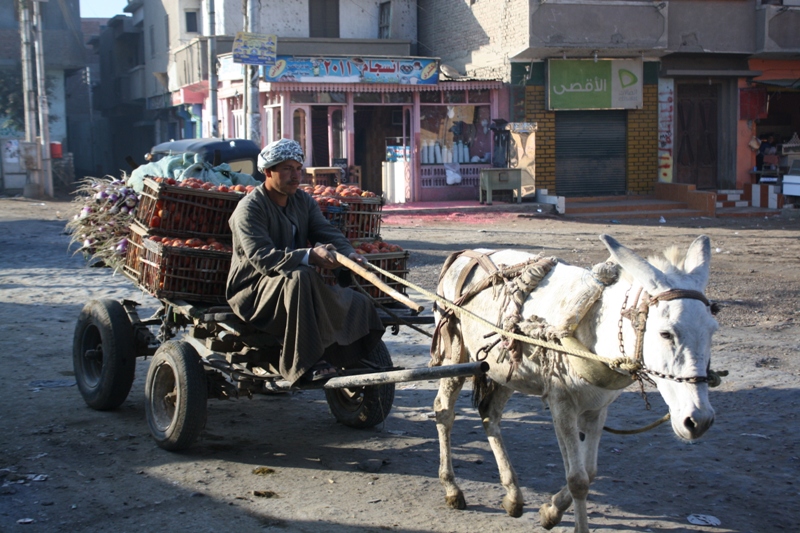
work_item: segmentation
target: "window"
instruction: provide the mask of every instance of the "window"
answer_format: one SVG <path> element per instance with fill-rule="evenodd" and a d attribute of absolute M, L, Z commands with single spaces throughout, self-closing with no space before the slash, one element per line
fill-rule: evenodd
<path fill-rule="evenodd" d="M 309 37 L 320 37 L 339 38 L 339 0 L 309 0 L 309 18 L 310 24 Z"/>
<path fill-rule="evenodd" d="M 154 58 L 156 54 L 155 38 L 153 25 L 150 25 L 149 30 L 149 37 L 150 45 L 151 57 Z"/>
<path fill-rule="evenodd" d="M 198 33 L 198 22 L 197 11 L 186 11 L 185 15 L 186 33 Z"/>
<path fill-rule="evenodd" d="M 387 1 L 388 2 L 381 2 L 379 16 L 379 29 L 378 38 L 383 39 L 389 39 L 391 36 L 391 2 Z"/>
<path fill-rule="evenodd" d="M 464 163 L 491 163 L 491 134 L 489 127 L 490 106 L 456 105 L 423 105 L 420 109 L 420 130 L 422 145 L 422 164 L 439 164 L 455 162 Z"/>
<path fill-rule="evenodd" d="M 165 25 L 166 47 L 168 51 L 170 47 L 170 36 L 169 19 L 169 15 L 165 15 Z"/>

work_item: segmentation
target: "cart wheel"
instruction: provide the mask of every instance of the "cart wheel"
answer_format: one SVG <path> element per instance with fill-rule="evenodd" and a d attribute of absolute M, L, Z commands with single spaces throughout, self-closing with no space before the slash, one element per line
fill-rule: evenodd
<path fill-rule="evenodd" d="M 330 409 L 337 421 L 347 426 L 360 429 L 371 428 L 382 422 L 388 415 L 392 407 L 395 390 L 395 383 L 353 388 L 331 389 L 325 389 L 326 399 Z M 383 368 L 392 368 L 392 359 L 384 342 L 380 341 L 376 347 L 368 354 L 367 360 L 376 365 Z"/>
<path fill-rule="evenodd" d="M 78 388 L 86 404 L 95 410 L 110 410 L 119 407 L 128 396 L 135 376 L 136 357 L 134 332 L 127 314 L 122 305 L 114 299 L 90 300 L 82 310 L 76 325 L 73 341 L 73 365 Z"/>
<path fill-rule="evenodd" d="M 172 451 L 186 450 L 196 439 L 205 425 L 207 410 L 207 379 L 199 355 L 191 345 L 182 341 L 168 341 L 157 350 L 151 361 L 146 380 L 145 403 L 147 420 L 152 436 L 161 448 Z"/>

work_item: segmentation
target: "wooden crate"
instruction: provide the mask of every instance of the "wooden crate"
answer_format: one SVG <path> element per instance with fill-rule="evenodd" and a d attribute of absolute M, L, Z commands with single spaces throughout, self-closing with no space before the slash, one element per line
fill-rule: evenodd
<path fill-rule="evenodd" d="M 190 248 L 180 248 L 165 246 L 149 239 L 145 229 L 135 223 L 131 228 L 125 271 L 144 290 L 157 298 L 181 299 L 193 302 L 226 303 L 225 290 L 232 257 L 231 253 Z"/>
<path fill-rule="evenodd" d="M 347 204 L 347 217 L 346 215 L 343 231 L 348 239 L 373 239 L 378 237 L 380 233 L 381 219 L 381 213 L 384 201 L 382 197 L 338 197 L 342 202 Z"/>
<path fill-rule="evenodd" d="M 228 221 L 236 206 L 245 195 L 238 193 L 228 193 L 164 184 L 145 178 L 140 202 L 135 212 L 135 220 L 150 230 L 154 230 L 158 233 L 178 237 L 206 237 L 224 238 L 229 237 L 231 233 Z"/>

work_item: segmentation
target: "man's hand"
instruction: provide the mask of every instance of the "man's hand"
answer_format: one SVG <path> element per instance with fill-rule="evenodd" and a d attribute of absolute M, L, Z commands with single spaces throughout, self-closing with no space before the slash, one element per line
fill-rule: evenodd
<path fill-rule="evenodd" d="M 333 269 L 341 266 L 336 259 L 335 253 L 336 249 L 334 245 L 317 243 L 309 252 L 309 264 L 323 268 L 329 269 Z"/>
<path fill-rule="evenodd" d="M 360 254 L 354 252 L 348 255 L 348 257 L 355 262 L 363 266 L 367 264 L 368 262 L 366 258 Z"/>

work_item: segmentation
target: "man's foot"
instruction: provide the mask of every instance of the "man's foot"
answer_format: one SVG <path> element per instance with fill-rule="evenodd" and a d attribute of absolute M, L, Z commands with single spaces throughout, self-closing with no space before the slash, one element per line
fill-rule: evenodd
<path fill-rule="evenodd" d="M 337 369 L 324 360 L 320 360 L 307 371 L 300 379 L 306 382 L 315 382 L 327 380 L 338 375 Z"/>

